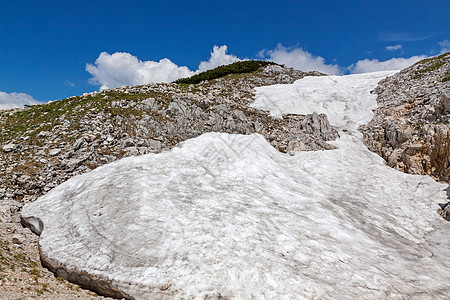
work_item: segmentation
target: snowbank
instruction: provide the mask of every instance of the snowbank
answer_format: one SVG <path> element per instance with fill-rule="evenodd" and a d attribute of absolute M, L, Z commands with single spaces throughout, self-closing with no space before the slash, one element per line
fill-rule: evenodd
<path fill-rule="evenodd" d="M 262 136 L 256 134 L 248 136 L 210 133 L 188 141 L 169 152 L 123 159 L 71 179 L 24 208 L 22 215 L 39 217 L 45 226 L 40 238 L 41 252 L 56 264 L 111 280 L 119 289 L 138 299 L 219 296 L 240 299 L 267 299 L 330 298 L 367 299 L 417 297 L 447 298 L 450 294 L 450 239 L 450 225 L 436 214 L 437 202 L 445 202 L 444 186 L 425 176 L 412 176 L 388 168 L 380 157 L 366 149 L 356 131 L 357 125 L 369 121 L 374 98 L 369 92 L 386 73 L 360 75 L 305 78 L 292 85 L 281 85 L 259 89 L 255 106 L 271 109 L 275 115 L 285 112 L 326 112 L 331 123 L 353 134 L 341 133 L 341 138 L 332 143 L 339 148 L 331 151 L 299 152 L 294 156 L 285 155 L 272 148 Z"/>

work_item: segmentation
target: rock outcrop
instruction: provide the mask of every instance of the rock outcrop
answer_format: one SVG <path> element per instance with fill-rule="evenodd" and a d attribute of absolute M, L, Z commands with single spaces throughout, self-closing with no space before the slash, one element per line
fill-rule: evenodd
<path fill-rule="evenodd" d="M 248 106 L 253 100 L 254 88 L 258 86 L 292 82 L 307 75 L 317 75 L 321 73 L 307 73 L 272 65 L 255 74 L 235 75 L 195 85 L 171 84 L 155 84 L 120 88 L 62 100 L 40 106 L 34 106 L 23 110 L 0 113 L 0 125 L 4 134 L 1 138 L 0 184 L 5 200 L 24 202 L 32 201 L 67 179 L 123 157 L 148 153 L 157 153 L 172 148 L 182 141 L 196 137 L 206 132 L 220 132 L 240 134 L 260 133 L 278 150 L 285 153 L 292 150 L 310 150 L 333 149 L 327 142 L 334 139 L 339 135 L 330 125 L 325 114 L 301 115 L 286 115 L 279 119 L 270 117 L 266 112 Z"/>
<path fill-rule="evenodd" d="M 253 100 L 255 87 L 283 83 L 291 83 L 305 76 L 324 75 L 317 72 L 307 73 L 274 65 L 270 65 L 257 73 L 233 75 L 197 84 L 152 84 L 140 86 L 124 87 L 69 98 L 43 105 L 4 111 L 0 111 L 0 220 L 1 243 L 7 252 L 6 259 L 13 261 L 15 257 L 30 258 L 31 252 L 37 253 L 36 241 L 30 241 L 26 247 L 14 247 L 13 234 L 24 234 L 20 224 L 19 213 L 24 203 L 33 201 L 68 179 L 124 157 L 150 153 L 157 153 L 170 149 L 185 140 L 211 131 L 244 134 L 261 133 L 277 150 L 295 155 L 294 151 L 329 149 L 334 148 L 325 142 L 337 138 L 337 133 L 329 124 L 325 115 L 287 115 L 280 119 L 273 118 L 266 112 L 248 106 Z M 31 269 L 25 262 L 18 269 L 28 270 L 20 276 L 30 279 L 33 268 L 39 268 L 35 262 Z M 50 286 L 60 283 L 41 278 L 41 282 Z M 7 272 L 17 275 L 17 271 L 8 267 Z M 41 267 L 38 274 L 47 274 Z M 14 230 L 6 230 L 5 223 Z"/>
<path fill-rule="evenodd" d="M 377 153 L 384 158 L 389 166 L 408 173 L 429 175 L 440 181 L 449 182 L 450 178 L 450 52 L 436 57 L 424 60 L 380 82 L 378 86 L 373 92 L 377 94 L 378 107 L 375 112 L 375 116 L 369 124 L 360 128 L 364 134 L 364 140 L 369 149 Z M 450 219 L 450 215 L 441 211 L 446 219 Z"/>
<path fill-rule="evenodd" d="M 436 58 L 423 61 L 381 82 L 374 92 L 378 94 L 377 102 L 379 106 L 375 112 L 375 116 L 368 126 L 362 127 L 365 135 L 365 141 L 369 148 L 384 157 L 389 165 L 403 171 L 414 174 L 429 174 L 442 181 L 448 181 L 450 177 L 449 152 L 449 105 L 450 81 L 446 79 L 450 71 L 450 55 L 446 54 Z"/>
<path fill-rule="evenodd" d="M 341 114 L 344 125 L 341 139 L 333 143 L 339 147 L 332 151 L 297 152 L 294 157 L 282 154 L 269 145 L 262 135 L 233 135 L 221 133 L 210 133 L 185 141 L 183 145 L 165 153 L 125 158 L 68 180 L 23 209 L 21 216 L 39 218 L 45 226 L 39 242 L 43 256 L 53 261 L 52 266 L 59 275 L 76 280 L 84 286 L 119 290 L 136 299 L 224 299 L 326 297 L 338 299 L 343 297 L 381 299 L 391 294 L 406 298 L 421 295 L 444 299 L 450 290 L 450 263 L 447 259 L 450 247 L 450 229 L 431 208 L 445 198 L 444 185 L 436 182 L 428 176 L 413 176 L 393 170 L 361 144 L 361 135 L 352 134 L 361 115 L 369 115 L 373 106 L 363 105 L 376 100 L 369 93 L 376 84 L 368 84 L 368 76 L 376 83 L 381 77 L 368 75 L 351 75 L 353 90 L 341 82 L 317 77 L 312 80 L 302 80 L 305 86 L 298 86 L 294 95 L 290 93 L 291 85 L 283 91 L 274 86 L 267 103 L 274 103 L 270 110 L 277 110 L 281 94 L 308 107 L 316 103 L 316 94 L 300 98 L 311 84 L 324 90 L 335 90 L 337 99 L 349 96 L 361 113 Z M 305 123 L 313 122 L 312 130 L 320 132 L 320 116 L 312 115 Z M 362 93 L 359 81 L 366 87 Z M 336 111 L 332 105 L 328 111 Z M 341 87 L 336 90 L 336 81 Z"/>

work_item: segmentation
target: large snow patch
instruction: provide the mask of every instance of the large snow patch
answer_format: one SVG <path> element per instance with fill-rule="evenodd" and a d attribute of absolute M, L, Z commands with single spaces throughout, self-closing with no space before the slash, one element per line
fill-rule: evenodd
<path fill-rule="evenodd" d="M 256 96 L 256 100 L 252 105 L 253 107 L 270 111 L 271 115 L 277 117 L 290 113 L 297 114 L 325 113 L 329 120 L 330 124 L 342 130 L 348 130 L 354 133 L 359 134 L 357 130 L 360 125 L 367 124 L 373 117 L 373 110 L 377 108 L 376 95 L 371 95 L 370 91 L 376 87 L 379 81 L 387 76 L 395 74 L 398 71 L 383 71 L 377 72 L 343 76 L 324 76 L 318 77 L 314 76 L 306 77 L 289 85 L 277 85 L 257 88 Z"/>
<path fill-rule="evenodd" d="M 299 152 L 294 156 L 285 155 L 272 148 L 262 136 L 256 134 L 248 136 L 210 133 L 188 141 L 169 152 L 127 158 L 71 179 L 24 208 L 22 216 L 40 218 L 45 226 L 40 238 L 41 251 L 45 256 L 69 269 L 81 271 L 108 279 L 128 295 L 141 299 L 219 296 L 240 299 L 268 299 L 329 298 L 368 299 L 417 297 L 448 298 L 450 294 L 450 225 L 436 214 L 437 202 L 445 202 L 444 186 L 425 176 L 413 176 L 388 168 L 381 158 L 367 150 L 358 135 L 341 133 L 341 138 L 333 143 L 339 148 L 331 151 Z M 286 88 L 292 100 L 313 107 L 310 93 L 291 93 L 289 85 L 272 87 L 280 93 Z M 362 107 L 368 103 L 368 111 L 373 107 L 374 96 L 366 93 L 348 103 L 368 115 Z M 349 112 L 347 122 L 342 122 L 342 129 L 353 131 L 361 115 Z M 372 86 L 381 78 L 375 76 L 368 84 Z M 272 107 L 278 107 L 277 99 L 271 99 Z M 353 75 L 356 87 L 360 77 Z M 321 83 L 321 89 L 327 89 L 327 84 Z"/>

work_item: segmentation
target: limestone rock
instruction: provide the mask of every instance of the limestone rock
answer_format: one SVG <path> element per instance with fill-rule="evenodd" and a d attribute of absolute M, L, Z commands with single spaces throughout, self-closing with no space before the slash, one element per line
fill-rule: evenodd
<path fill-rule="evenodd" d="M 270 142 L 272 146 L 281 151 L 320 150 L 334 148 L 326 141 L 338 135 L 333 129 L 327 134 L 315 135 L 321 130 L 319 124 L 314 123 L 300 127 L 307 115 L 286 115 L 280 118 L 272 118 L 267 112 L 249 107 L 255 96 L 255 87 L 271 85 L 279 83 L 291 83 L 306 76 L 323 74 L 312 72 L 307 73 L 283 67 L 276 67 L 262 72 L 222 78 L 200 84 L 187 86 L 175 84 L 158 83 L 133 87 L 129 86 L 69 98 L 63 101 L 56 114 L 45 114 L 46 121 L 31 125 L 1 143 L 0 154 L 0 217 L 7 224 L 17 224 L 20 209 L 13 203 L 28 203 L 49 192 L 60 184 L 75 176 L 90 172 L 98 167 L 118 160 L 127 156 L 161 152 L 171 149 L 183 141 L 213 131 L 247 135 L 257 132 Z M 8 118 L 23 110 L 0 111 L 0 125 L 5 125 Z M 41 231 L 39 222 L 30 220 L 37 234 Z M 41 106 L 28 108 L 38 116 L 41 110 Z M 56 109 L 50 104 L 43 104 L 42 109 Z M 45 261 L 51 269 L 57 267 L 50 262 Z M 74 289 L 73 294 L 85 295 Z"/>
<path fill-rule="evenodd" d="M 360 127 L 364 134 L 364 141 L 368 148 L 381 156 L 387 161 L 388 165 L 405 172 L 413 174 L 423 174 L 430 175 L 439 180 L 446 182 L 450 181 L 450 101 L 449 97 L 450 91 L 450 81 L 443 80 L 450 72 L 450 52 L 432 59 L 422 61 L 380 82 L 378 86 L 374 91 L 377 95 L 378 107 L 375 111 L 375 116 L 367 126 Z"/>
<path fill-rule="evenodd" d="M 444 90 L 441 95 L 441 101 L 444 108 L 444 113 L 446 113 L 450 112 L 450 90 Z"/>
<path fill-rule="evenodd" d="M 438 212 L 445 220 L 450 221 L 450 207 L 449 203 L 446 203 L 443 207 L 438 210 Z"/>
<path fill-rule="evenodd" d="M 412 129 L 408 126 L 400 124 L 391 120 L 387 121 L 384 125 L 386 139 L 389 145 L 390 145 L 394 148 L 398 148 L 399 147 L 405 142 L 409 140 L 412 136 Z"/>
<path fill-rule="evenodd" d="M 87 145 L 87 141 L 82 137 L 78 139 L 74 142 L 74 143 L 72 147 L 73 149 L 71 150 L 75 151 L 79 150 L 81 148 L 86 146 Z"/>
<path fill-rule="evenodd" d="M 55 156 L 61 153 L 61 149 L 53 149 L 49 151 L 49 155 L 51 156 Z"/>
<path fill-rule="evenodd" d="M 4 145 L 2 148 L 4 152 L 11 152 L 15 150 L 16 149 L 16 145 L 12 143 L 11 143 Z"/>
<path fill-rule="evenodd" d="M 333 140 L 337 137 L 336 132 L 331 126 L 325 114 L 318 114 L 315 112 L 312 114 L 307 115 L 299 124 L 300 129 L 303 129 L 305 132 L 314 136 L 318 136 L 322 138 L 327 141 L 329 140 Z"/>

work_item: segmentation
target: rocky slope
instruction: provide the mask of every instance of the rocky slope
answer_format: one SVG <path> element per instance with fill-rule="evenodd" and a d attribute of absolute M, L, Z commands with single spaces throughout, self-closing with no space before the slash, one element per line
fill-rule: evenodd
<path fill-rule="evenodd" d="M 100 297 L 54 276 L 41 266 L 36 236 L 20 225 L 19 214 L 24 203 L 33 201 L 67 179 L 123 157 L 164 151 L 172 148 L 182 141 L 211 131 L 243 134 L 260 133 L 279 151 L 290 153 L 294 150 L 310 150 L 331 149 L 326 142 L 337 138 L 337 133 L 330 125 L 325 115 L 286 115 L 281 119 L 274 119 L 266 112 L 249 107 L 254 98 L 254 87 L 283 83 L 291 83 L 307 75 L 323 75 L 318 73 L 306 73 L 273 65 L 251 74 L 235 74 L 197 84 L 155 84 L 133 87 L 126 87 L 65 99 L 44 105 L 0 112 L 0 299 L 14 299 L 34 297 L 45 297 L 55 299 L 93 298 Z M 428 174 L 441 181 L 448 181 L 450 176 L 449 167 L 450 53 L 423 61 L 381 82 L 374 92 L 378 94 L 378 108 L 370 124 L 362 127 L 366 145 L 384 158 L 391 167 L 413 174 Z M 440 212 L 444 218 L 450 219 L 450 205 L 443 205 Z"/>
<path fill-rule="evenodd" d="M 10 298 L 19 298 L 44 295 L 51 298 L 92 297 L 96 296 L 60 280 L 55 280 L 51 274 L 40 265 L 36 239 L 29 230 L 20 227 L 18 214 L 24 203 L 33 201 L 67 179 L 123 157 L 148 153 L 157 153 L 172 148 L 182 141 L 211 131 L 243 134 L 260 133 L 279 151 L 293 154 L 293 150 L 318 150 L 332 148 L 325 142 L 336 139 L 337 133 L 329 124 L 325 115 L 287 115 L 280 119 L 274 119 L 266 112 L 249 107 L 253 99 L 254 87 L 282 83 L 289 83 L 308 75 L 322 75 L 315 72 L 307 73 L 272 65 L 251 74 L 236 74 L 197 84 L 155 84 L 133 87 L 125 87 L 66 99 L 43 105 L 16 110 L 0 112 L 0 254 L 0 295 Z"/>
<path fill-rule="evenodd" d="M 360 128 L 364 134 L 364 140 L 369 149 L 377 153 L 384 158 L 389 166 L 411 174 L 427 174 L 440 181 L 449 182 L 450 178 L 450 52 L 436 57 L 424 60 L 380 82 L 378 86 L 373 92 L 377 94 L 378 107 L 375 112 L 375 116 L 369 124 Z M 444 206 L 440 212 L 446 220 L 450 220 L 450 206 Z"/>
<path fill-rule="evenodd" d="M 191 298 L 211 299 L 290 298 L 302 297 L 340 299 L 344 297 L 369 299 L 429 297 L 439 299 L 448 298 L 450 290 L 450 239 L 450 224 L 434 212 L 440 202 L 444 202 L 446 185 L 435 181 L 430 176 L 415 176 L 397 171 L 386 165 L 381 157 L 369 151 L 362 142 L 362 134 L 357 132 L 358 124 L 367 124 L 373 116 L 372 110 L 376 108 L 376 95 L 369 95 L 380 80 L 396 72 L 381 72 L 360 75 L 308 77 L 291 84 L 257 88 L 254 104 L 263 102 L 272 115 L 278 115 L 280 107 L 290 107 L 285 113 L 307 114 L 314 112 L 326 113 L 332 125 L 339 127 L 340 138 L 332 142 L 338 149 L 330 151 L 299 151 L 292 157 L 276 150 L 260 135 L 237 135 L 210 133 L 185 141 L 183 146 L 160 154 L 125 158 L 70 179 L 22 209 L 21 217 L 44 229 L 39 240 L 41 259 L 60 276 L 69 277 L 102 293 L 109 291 L 117 297 L 117 290 L 134 299 Z M 316 109 L 320 104 L 325 110 Z"/>

